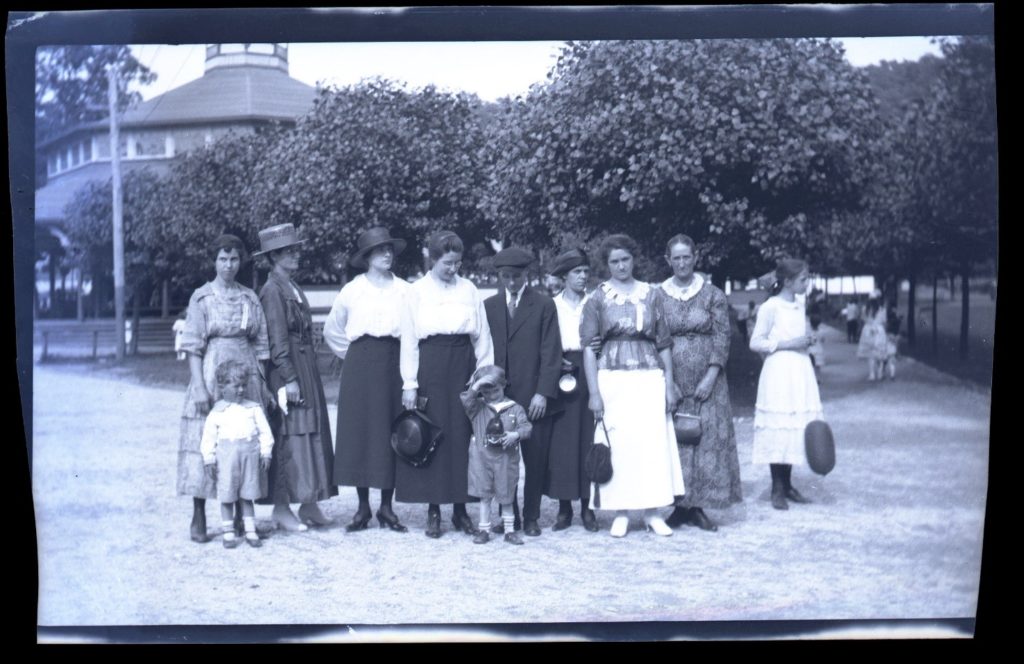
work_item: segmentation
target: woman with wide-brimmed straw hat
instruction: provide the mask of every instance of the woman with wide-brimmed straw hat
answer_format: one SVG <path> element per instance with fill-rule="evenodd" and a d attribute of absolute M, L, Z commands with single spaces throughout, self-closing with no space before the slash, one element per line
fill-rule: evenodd
<path fill-rule="evenodd" d="M 441 231 L 428 239 L 428 254 L 433 263 L 430 272 L 412 284 L 406 309 L 400 360 L 403 385 L 402 403 L 408 409 L 416 408 L 419 397 L 426 397 L 425 413 L 443 430 L 443 438 L 428 465 L 419 468 L 403 462 L 396 466 L 396 498 L 399 502 L 428 503 L 427 536 L 436 538 L 442 535 L 440 504 L 453 503 L 453 525 L 467 534 L 476 535 L 476 527 L 466 512 L 466 503 L 471 499 L 468 493 L 468 467 L 471 426 L 458 397 L 475 369 L 494 363 L 492 340 L 483 301 L 473 283 L 458 276 L 463 254 L 463 242 L 454 232 Z"/>
<path fill-rule="evenodd" d="M 261 290 L 260 299 L 266 316 L 270 343 L 270 360 L 268 364 L 268 386 L 275 395 L 284 387 L 288 412 L 275 412 L 272 419 L 275 441 L 270 472 L 270 498 L 274 505 L 272 519 L 278 528 L 294 531 L 304 531 L 307 525 L 320 526 L 332 523 L 322 513 L 316 503 L 338 493 L 332 479 L 333 453 L 326 402 L 313 344 L 313 329 L 309 303 L 302 291 L 291 278 L 299 267 L 301 240 L 292 224 L 280 224 L 259 231 L 261 250 L 253 255 L 265 255 L 272 267 L 268 280 Z M 291 510 L 290 503 L 301 503 L 297 519 Z"/>
<path fill-rule="evenodd" d="M 346 528 L 350 532 L 366 529 L 372 515 L 369 500 L 369 488 L 378 488 L 381 493 L 380 506 L 376 514 L 379 525 L 401 533 L 408 529 L 401 524 L 392 507 L 395 482 L 395 455 L 390 443 L 392 424 L 402 411 L 400 362 L 401 328 L 403 312 L 410 285 L 390 272 L 395 258 L 405 249 L 406 241 L 391 236 L 387 228 L 373 227 L 359 235 L 356 250 L 349 261 L 352 266 L 365 271 L 347 284 L 337 296 L 324 325 L 324 339 L 334 353 L 344 361 L 339 395 L 334 480 L 337 485 L 356 487 L 359 503 L 356 513 Z"/>
<path fill-rule="evenodd" d="M 216 272 L 215 278 L 197 289 L 190 297 L 180 349 L 188 355 L 191 376 L 181 420 L 179 446 L 177 488 L 179 495 L 193 496 L 192 540 L 201 543 L 209 541 L 206 529 L 205 501 L 216 497 L 216 483 L 206 474 L 200 447 L 205 421 L 211 407 L 220 397 L 215 377 L 217 366 L 228 359 L 240 362 L 249 372 L 244 399 L 265 404 L 268 396 L 264 382 L 264 371 L 259 361 L 269 358 L 267 326 L 259 299 L 253 291 L 237 282 L 236 277 L 241 265 L 248 258 L 244 244 L 237 236 L 224 234 L 218 237 L 210 246 L 210 253 Z M 235 515 L 234 530 L 241 536 L 242 516 L 239 510 Z"/>

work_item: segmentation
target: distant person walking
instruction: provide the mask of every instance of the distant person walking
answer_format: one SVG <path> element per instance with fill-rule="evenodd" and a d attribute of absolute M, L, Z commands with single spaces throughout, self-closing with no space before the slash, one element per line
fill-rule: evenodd
<path fill-rule="evenodd" d="M 854 299 L 850 299 L 843 310 L 843 314 L 846 320 L 847 336 L 848 343 L 856 343 L 858 335 L 858 324 L 860 316 L 860 310 Z"/>

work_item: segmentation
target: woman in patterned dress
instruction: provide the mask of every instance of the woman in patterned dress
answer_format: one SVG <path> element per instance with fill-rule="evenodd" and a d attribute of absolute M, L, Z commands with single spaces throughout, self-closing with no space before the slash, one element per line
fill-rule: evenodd
<path fill-rule="evenodd" d="M 738 455 L 725 370 L 730 342 L 729 304 L 724 293 L 703 276 L 694 271 L 697 257 L 693 240 L 686 235 L 677 235 L 667 243 L 666 258 L 674 275 L 661 284 L 659 291 L 672 340 L 673 377 L 684 407 L 699 408 L 702 434 L 698 445 L 682 445 L 678 447 L 686 490 L 685 496 L 677 496 L 675 509 L 666 521 L 672 527 L 684 524 L 694 525 L 704 530 L 714 531 L 718 528 L 704 513 L 702 506 L 724 508 L 742 500 Z"/>
<path fill-rule="evenodd" d="M 190 379 L 181 419 L 179 443 L 177 484 L 178 495 L 193 496 L 193 515 L 190 531 L 192 541 L 200 543 L 210 541 L 206 531 L 205 500 L 216 498 L 215 484 L 205 473 L 200 447 L 204 424 L 211 405 L 219 398 L 215 377 L 216 367 L 228 359 L 239 361 L 249 369 L 249 380 L 244 399 L 266 404 L 268 396 L 261 361 L 269 358 L 268 333 L 263 311 L 256 293 L 234 281 L 240 267 L 247 257 L 245 248 L 240 239 L 232 235 L 221 235 L 211 246 L 216 272 L 215 278 L 195 291 L 189 301 L 181 349 L 189 355 Z M 241 515 L 236 507 L 235 526 L 239 531 Z"/>
<path fill-rule="evenodd" d="M 616 538 L 625 536 L 628 529 L 628 510 L 643 510 L 645 524 L 658 535 L 669 536 L 673 533 L 654 509 L 673 504 L 674 497 L 685 493 L 673 427 L 669 415 L 679 399 L 672 378 L 671 342 L 656 288 L 633 278 L 633 258 L 637 252 L 637 245 L 629 236 L 617 234 L 608 237 L 601 245 L 601 254 L 610 271 L 610 279 L 599 286 L 584 306 L 580 329 L 581 342 L 584 348 L 584 365 L 589 392 L 589 409 L 604 423 L 596 426 L 595 445 L 610 437 L 612 453 L 613 474 L 610 481 L 591 490 L 591 508 L 617 511 L 609 533 Z M 600 345 L 600 359 L 595 352 L 594 345 Z"/>

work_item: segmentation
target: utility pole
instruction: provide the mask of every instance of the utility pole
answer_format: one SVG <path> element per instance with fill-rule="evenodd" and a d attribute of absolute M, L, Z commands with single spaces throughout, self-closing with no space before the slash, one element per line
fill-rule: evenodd
<path fill-rule="evenodd" d="M 126 351 L 125 326 L 125 283 L 124 252 L 123 201 L 119 146 L 119 132 L 117 120 L 117 70 L 115 62 L 108 66 L 108 103 L 109 109 L 112 180 L 114 297 L 115 303 L 115 323 L 116 361 L 121 362 L 125 359 Z"/>

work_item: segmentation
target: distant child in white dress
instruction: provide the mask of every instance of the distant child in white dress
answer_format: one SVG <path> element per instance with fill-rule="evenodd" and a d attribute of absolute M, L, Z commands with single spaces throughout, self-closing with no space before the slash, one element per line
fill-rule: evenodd
<path fill-rule="evenodd" d="M 261 405 L 244 398 L 250 370 L 243 364 L 234 360 L 228 360 L 217 366 L 215 377 L 220 395 L 206 419 L 200 449 L 207 472 L 216 483 L 217 497 L 221 505 L 224 548 L 235 548 L 239 543 L 233 531 L 233 507 L 236 502 L 241 501 L 246 543 L 253 547 L 260 547 L 261 543 L 256 532 L 253 501 L 267 494 L 267 471 L 269 467 L 274 439 Z"/>
<path fill-rule="evenodd" d="M 798 504 L 811 502 L 792 486 L 791 473 L 793 464 L 807 465 L 803 432 L 808 422 L 824 419 L 815 373 L 807 351 L 813 343 L 813 337 L 808 328 L 804 304 L 795 296 L 806 291 L 808 275 L 806 262 L 794 259 L 784 259 L 778 263 L 771 297 L 761 305 L 749 345 L 752 350 L 767 355 L 759 379 L 754 422 L 753 463 L 769 463 L 772 479 L 771 504 L 775 509 L 788 510 L 788 500 Z"/>
<path fill-rule="evenodd" d="M 471 422 L 473 434 L 470 440 L 468 471 L 468 494 L 480 498 L 479 527 L 474 537 L 474 543 L 482 544 L 489 541 L 491 502 L 497 502 L 501 505 L 505 532 L 504 541 L 520 546 L 524 543 L 520 532 L 514 531 L 514 516 L 512 506 L 519 477 L 520 442 L 531 437 L 532 426 L 523 407 L 504 395 L 506 380 L 504 370 L 497 366 L 487 365 L 476 370 L 470 380 L 470 388 L 460 394 L 460 399 Z"/>

